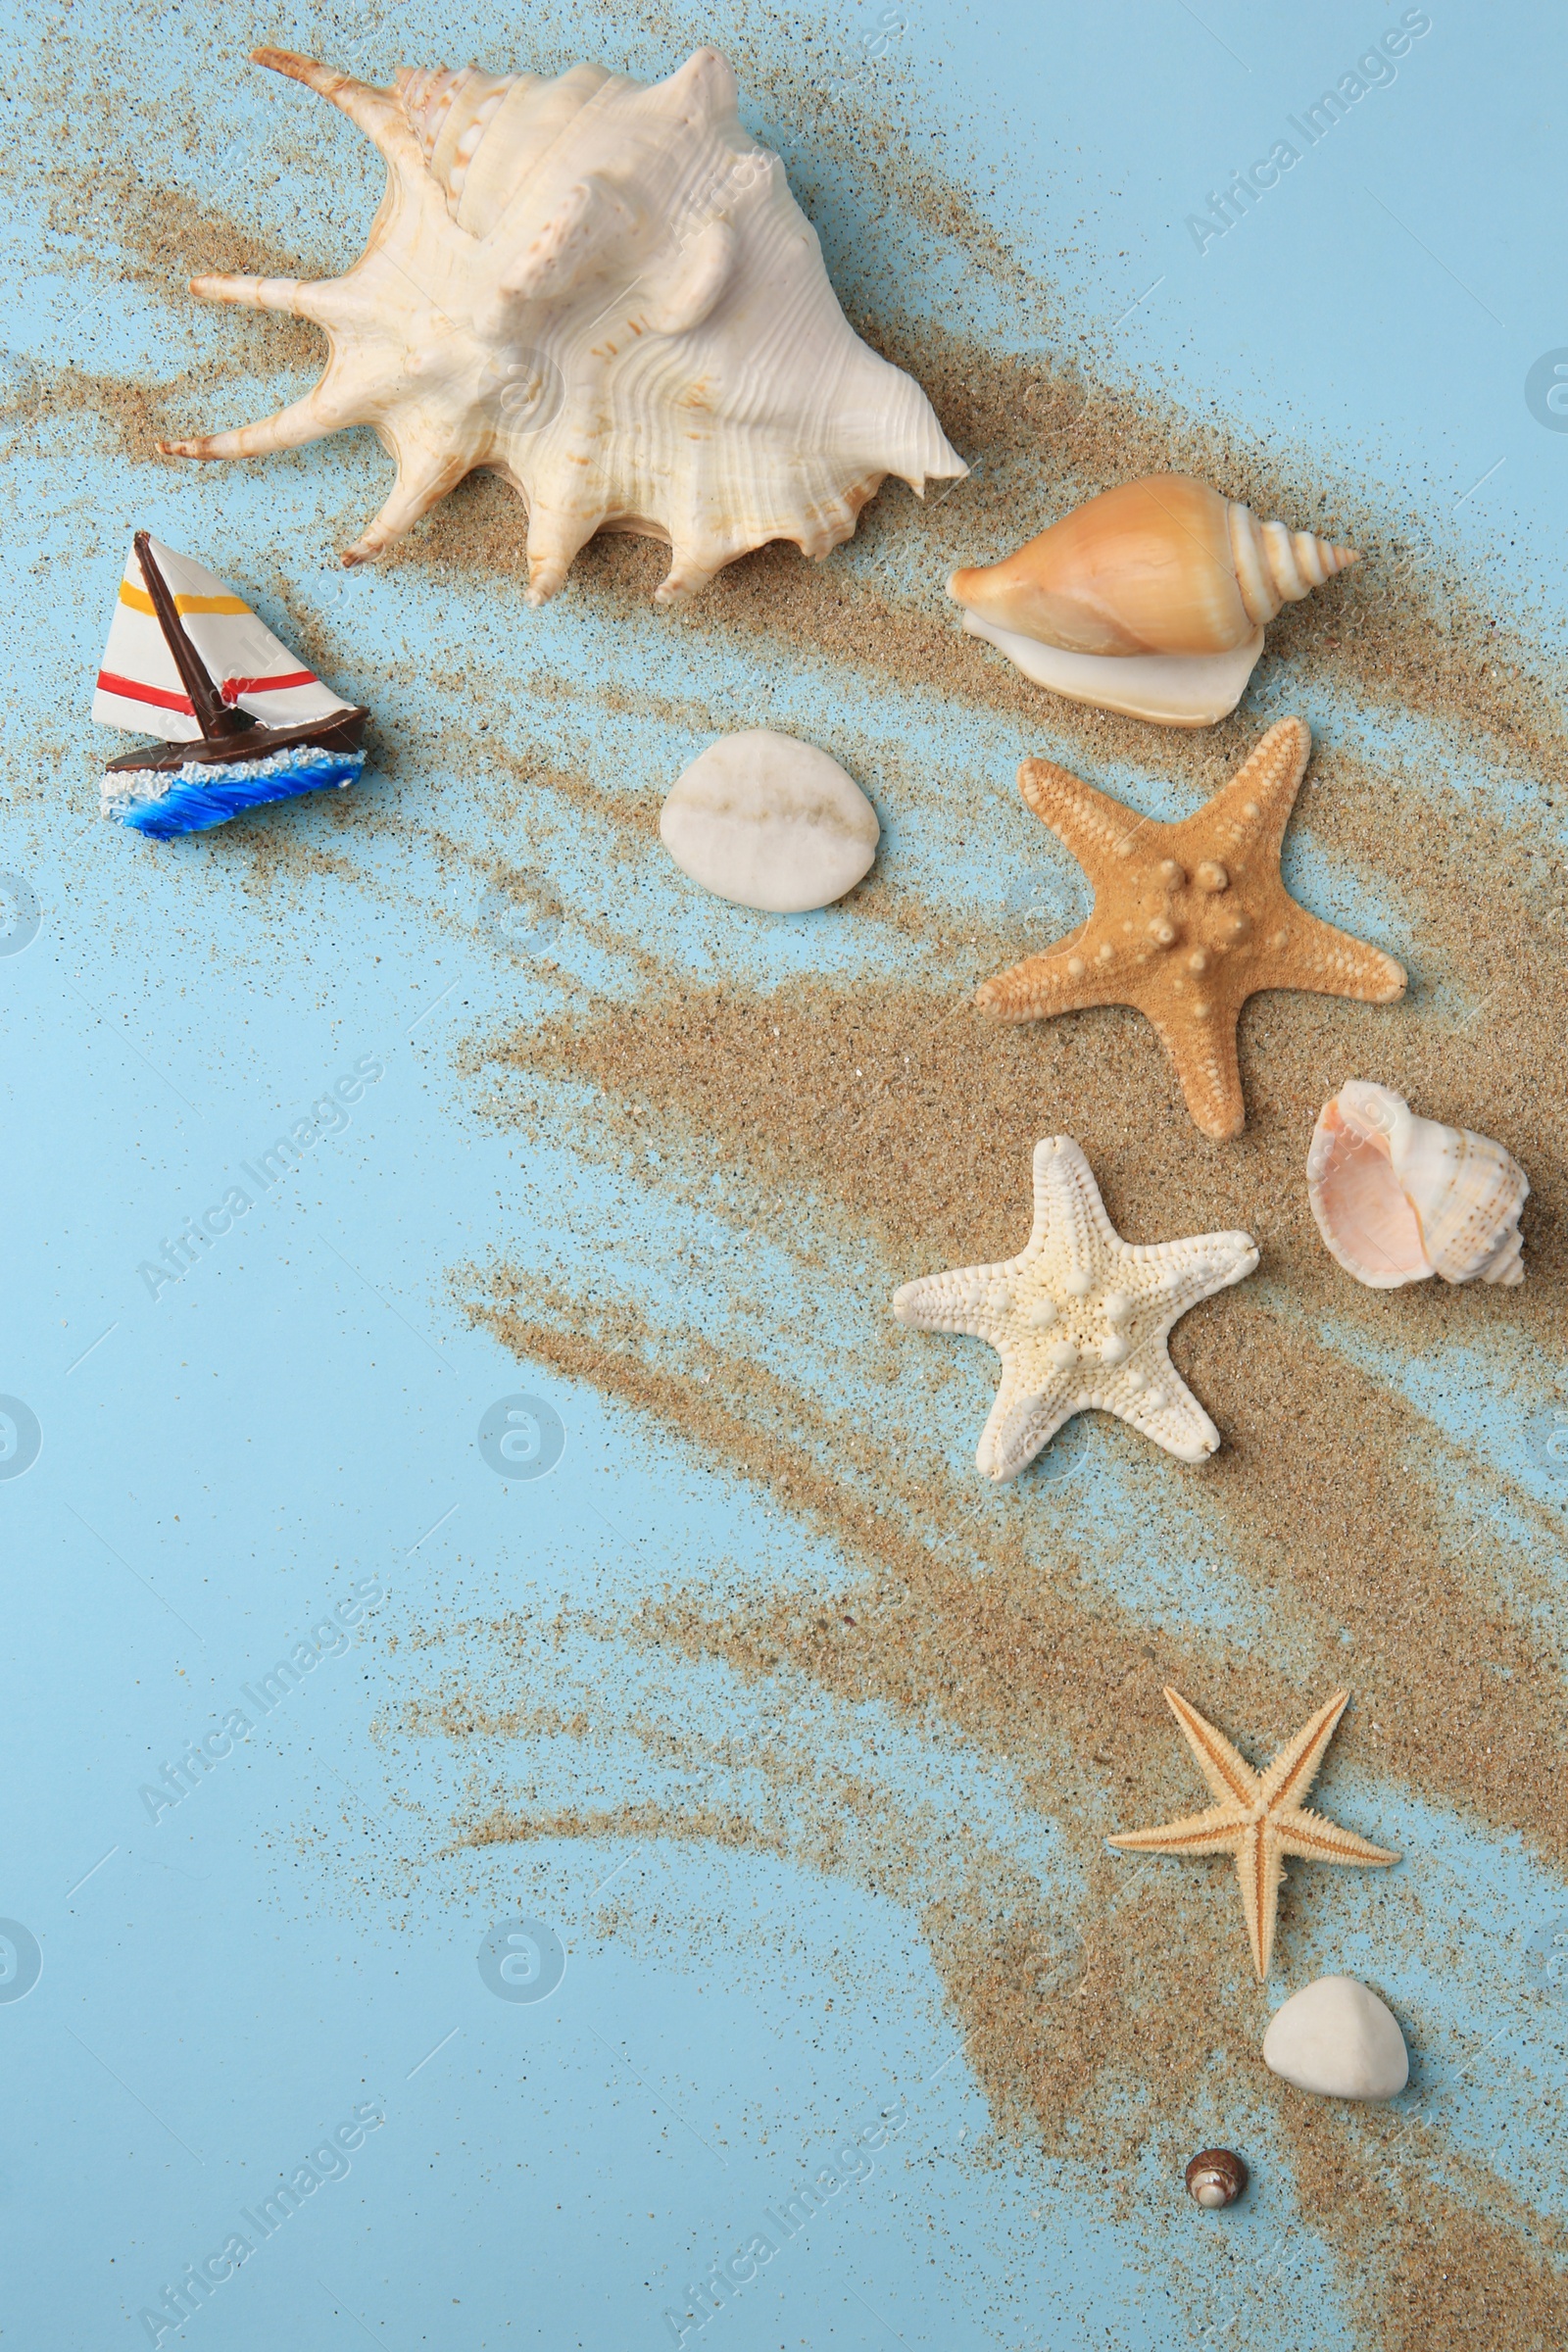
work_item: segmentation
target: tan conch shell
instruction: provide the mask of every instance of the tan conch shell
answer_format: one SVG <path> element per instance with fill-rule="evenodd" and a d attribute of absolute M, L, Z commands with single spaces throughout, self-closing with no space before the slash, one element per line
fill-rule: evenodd
<path fill-rule="evenodd" d="M 858 513 L 892 471 L 914 487 L 965 472 L 917 384 L 859 341 L 837 306 L 813 229 L 791 196 L 781 163 L 741 128 L 731 68 L 710 48 L 658 86 L 580 64 L 559 77 L 405 70 L 385 91 L 285 51 L 262 49 L 256 59 L 326 95 L 372 139 L 387 163 L 388 184 L 364 255 L 344 276 L 319 282 L 211 275 L 191 281 L 198 296 L 294 313 L 323 325 L 332 348 L 324 376 L 308 396 L 263 423 L 159 447 L 191 458 L 241 458 L 304 445 L 349 425 L 370 423 L 399 466 L 392 497 L 343 558 L 348 564 L 377 558 L 475 466 L 498 471 L 528 505 L 528 599 L 537 604 L 558 591 L 576 553 L 600 527 L 641 532 L 670 544 L 670 570 L 656 595 L 666 603 L 700 590 L 722 565 L 773 538 L 819 558 L 854 533 Z"/>
<path fill-rule="evenodd" d="M 947 592 L 965 609 L 965 628 L 994 644 L 1032 679 L 1070 699 L 1172 725 L 1210 725 L 1235 708 L 1263 647 L 1263 629 L 1287 601 L 1298 601 L 1359 557 L 1275 520 L 1261 524 L 1250 510 L 1191 476 L 1151 476 L 1100 494 L 996 565 L 956 570 Z"/>
<path fill-rule="evenodd" d="M 1485 1136 L 1415 1115 L 1395 1090 L 1370 1082 L 1350 1080 L 1324 1108 L 1316 1123 L 1307 1162 L 1309 1201 L 1327 1249 L 1346 1269 L 1368 1288 L 1393 1288 L 1437 1274 L 1452 1285 L 1476 1280 L 1512 1287 L 1524 1282 L 1518 1218 L 1530 1187 L 1523 1171 L 1502 1147 Z"/>

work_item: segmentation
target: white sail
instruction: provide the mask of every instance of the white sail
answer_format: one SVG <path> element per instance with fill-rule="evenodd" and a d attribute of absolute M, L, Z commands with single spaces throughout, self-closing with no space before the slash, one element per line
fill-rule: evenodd
<path fill-rule="evenodd" d="M 292 654 L 223 581 L 153 539 L 150 552 L 173 597 L 185 631 L 223 699 L 270 726 L 282 727 L 323 720 L 348 708 Z M 97 723 L 181 741 L 200 739 L 203 731 L 166 642 L 133 546 L 125 566 L 93 700 L 92 716 Z"/>

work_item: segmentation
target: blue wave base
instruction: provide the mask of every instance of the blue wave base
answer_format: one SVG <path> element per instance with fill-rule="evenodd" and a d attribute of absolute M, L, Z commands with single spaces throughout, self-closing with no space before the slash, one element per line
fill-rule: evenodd
<path fill-rule="evenodd" d="M 356 781 L 365 763 L 365 752 L 336 753 L 310 749 L 280 753 L 263 761 L 204 764 L 189 762 L 159 777 L 165 788 L 153 799 L 124 793 L 119 777 L 104 778 L 104 812 L 148 838 L 165 839 L 217 826 L 251 808 L 333 785 L 346 786 Z"/>

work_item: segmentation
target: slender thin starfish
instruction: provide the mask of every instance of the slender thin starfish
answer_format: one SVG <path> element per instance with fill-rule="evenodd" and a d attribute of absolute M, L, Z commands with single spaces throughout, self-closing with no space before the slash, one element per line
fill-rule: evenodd
<path fill-rule="evenodd" d="M 1246 1763 L 1235 1747 L 1175 1690 L 1166 1686 L 1164 1695 L 1218 1803 L 1207 1811 L 1148 1830 L 1115 1835 L 1107 1842 L 1119 1848 L 1182 1856 L 1233 1854 L 1255 1971 L 1260 1980 L 1266 1978 L 1272 1954 L 1284 1859 L 1291 1856 L 1342 1864 L 1390 1865 L 1401 1859 L 1330 1822 L 1302 1804 L 1349 1697 L 1343 1690 L 1327 1701 L 1260 1775 Z"/>
<path fill-rule="evenodd" d="M 1202 808 L 1176 824 L 1144 816 L 1046 760 L 1024 760 L 1017 777 L 1022 798 L 1073 853 L 1095 887 L 1094 910 L 1079 932 L 985 982 L 976 1004 L 1002 1020 L 1021 1022 L 1103 1004 L 1132 1004 L 1152 1021 L 1177 1072 L 1192 1117 L 1201 1131 L 1220 1141 L 1241 1133 L 1246 1118 L 1237 1049 L 1237 1024 L 1246 998 L 1260 990 L 1293 988 L 1386 1004 L 1403 995 L 1407 977 L 1396 961 L 1307 912 L 1287 892 L 1280 873 L 1281 845 L 1310 754 L 1310 732 L 1303 720 L 1288 717 L 1270 728 L 1233 778 Z"/>

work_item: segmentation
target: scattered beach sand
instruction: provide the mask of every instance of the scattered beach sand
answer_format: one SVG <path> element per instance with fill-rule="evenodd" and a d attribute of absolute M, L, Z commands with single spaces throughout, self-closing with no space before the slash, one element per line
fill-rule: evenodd
<path fill-rule="evenodd" d="M 1562 865 L 1551 821 L 1567 753 L 1559 680 L 1535 650 L 1528 614 L 1496 612 L 1447 552 L 1348 470 L 1257 443 L 1050 356 L 1003 357 L 957 327 L 879 314 L 856 324 L 922 381 L 975 475 L 924 511 L 890 487 L 859 526 L 872 583 L 775 547 L 736 564 L 670 626 L 722 641 L 764 672 L 803 652 L 838 663 L 857 694 L 884 680 L 1014 719 L 1026 751 L 1042 699 L 956 631 L 939 584 L 953 563 L 991 559 L 1108 482 L 1166 467 L 1208 474 L 1267 514 L 1360 546 L 1364 564 L 1271 626 L 1260 686 L 1285 679 L 1305 716 L 1327 689 L 1424 721 L 1430 769 L 1320 748 L 1308 783 L 1313 828 L 1334 857 L 1414 913 L 1424 970 L 1460 982 L 1482 1013 L 1455 1023 L 1419 987 L 1395 1013 L 1299 996 L 1254 999 L 1242 1025 L 1249 1130 L 1231 1147 L 1196 1135 L 1154 1037 L 1132 1011 L 1105 1010 L 1017 1032 L 987 1026 L 967 1004 L 975 979 L 1014 957 L 1017 943 L 945 928 L 881 873 L 857 903 L 932 950 L 940 977 L 925 988 L 700 990 L 646 965 L 644 994 L 474 1043 L 468 1075 L 494 1116 L 558 1136 L 575 1127 L 560 1087 L 600 1090 L 578 1146 L 674 1198 L 716 1144 L 742 1219 L 798 1199 L 802 1232 L 856 1242 L 877 1283 L 1016 1248 L 1027 1230 L 1029 1147 L 1054 1130 L 1078 1137 L 1128 1238 L 1243 1224 L 1265 1241 L 1264 1272 L 1179 1325 L 1172 1354 L 1227 1439 L 1200 1489 L 1215 1529 L 1297 1631 L 1280 1658 L 1154 1633 L 1097 1593 L 1068 1547 L 1042 1572 L 1010 1519 L 976 1519 L 911 1436 L 837 1416 L 759 1357 L 658 1331 L 622 1303 L 554 1291 L 497 1253 L 453 1277 L 466 1310 L 526 1361 L 592 1383 L 834 1540 L 846 1567 L 842 1592 L 807 1600 L 762 1584 L 720 1604 L 700 1563 L 612 1637 L 673 1659 L 725 1659 L 757 1687 L 775 1679 L 944 1729 L 1016 1774 L 1066 1838 L 1084 1883 L 1071 1988 L 1061 1983 L 1061 1927 L 1027 1879 L 992 1868 L 981 1841 L 930 1868 L 919 1816 L 865 1788 L 821 1785 L 820 1759 L 782 1748 L 767 1763 L 781 1796 L 815 1802 L 808 1835 L 704 1798 L 625 1809 L 488 1803 L 453 1826 L 460 1847 L 566 1836 L 703 1839 L 852 1872 L 911 1905 L 1004 2143 L 1081 2165 L 1088 2196 L 1121 2197 L 1146 2143 L 1166 2169 L 1265 2113 L 1288 2138 L 1302 2217 L 1336 2249 L 1368 2344 L 1556 2348 L 1568 2335 L 1563 2225 L 1513 2197 L 1494 2170 L 1392 2115 L 1310 2102 L 1258 2076 L 1264 2003 L 1247 1969 L 1239 1916 L 1203 1871 L 1164 1870 L 1135 1905 L 1102 1834 L 1197 1799 L 1158 1689 L 1170 1679 L 1236 1735 L 1269 1742 L 1341 1680 L 1356 1693 L 1336 1751 L 1563 1862 L 1564 1656 L 1545 1605 L 1562 1571 L 1562 1519 L 1514 1493 L 1504 1537 L 1424 1420 L 1319 1325 L 1389 1351 L 1402 1368 L 1506 1328 L 1519 1413 L 1546 1404 L 1561 1332 L 1564 1185 Z M 1309 1223 L 1301 1168 L 1315 1108 L 1348 1074 L 1385 1078 L 1427 1111 L 1495 1133 L 1530 1171 L 1526 1289 L 1498 1297 L 1424 1287 L 1376 1299 L 1337 1275 Z M 145 385 L 64 371 L 53 407 L 93 415 L 138 464 L 158 432 L 206 420 L 241 368 L 314 366 L 321 347 L 301 324 L 236 318 L 232 358 Z M 130 276 L 153 289 L 193 269 L 297 266 L 181 195 L 132 178 L 107 193 Z M 1129 760 L 1201 797 L 1232 769 L 1258 729 L 1250 712 L 1196 736 L 1054 705 L 1054 743 L 1090 776 Z M 466 482 L 391 560 L 488 590 L 521 572 L 525 518 L 512 492 L 486 477 Z M 1018 270 L 963 197 L 864 123 L 839 155 L 1002 284 Z M 409 1726 L 461 1747 L 499 1736 L 471 1690 L 514 1657 L 502 1623 L 433 1645 L 440 1704 L 410 1690 Z M 274 826 L 231 826 L 212 868 L 247 867 L 258 889 L 358 873 L 351 837 L 388 820 L 346 810 L 339 855 L 291 851 Z M 607 536 L 582 553 L 574 591 L 607 613 L 650 593 L 664 560 L 649 542 Z M 1096 1420 L 1155 1531 L 1173 1467 L 1119 1426 Z M 1451 796 L 1447 764 L 1461 756 L 1528 794 L 1517 821 Z M 1283 1932 L 1322 1895 L 1303 1869 L 1288 1897 Z M 598 1719 L 579 1710 L 552 1728 L 591 1749 Z M 545 783 L 593 807 L 598 785 L 562 772 Z M 477 853 L 441 836 L 437 858 L 474 865 Z"/>
<path fill-rule="evenodd" d="M 1015 1250 L 1027 1230 L 1029 1147 L 1058 1130 L 1081 1140 L 1128 1238 L 1244 1225 L 1265 1241 L 1264 1274 L 1177 1327 L 1174 1358 L 1226 1436 L 1201 1492 L 1218 1537 L 1310 1638 L 1288 1661 L 1154 1635 L 1097 1596 L 1069 1553 L 1044 1578 L 1015 1534 L 970 1525 L 971 1500 L 932 1477 L 919 1444 L 868 1432 L 758 1360 L 652 1328 L 604 1300 L 553 1292 L 504 1259 L 458 1277 L 469 1312 L 527 1361 L 599 1386 L 834 1539 L 849 1574 L 829 1602 L 761 1588 L 717 1608 L 700 1568 L 643 1616 L 641 1639 L 760 1678 L 806 1673 L 838 1700 L 876 1700 L 919 1723 L 935 1714 L 1018 1772 L 1052 1760 L 1041 1800 L 1085 1873 L 1087 1975 L 1080 2000 L 1041 1997 L 1055 1936 L 1030 1887 L 928 1887 L 915 1824 L 885 1832 L 1002 2131 L 1126 2178 L 1147 2140 L 1172 2165 L 1265 2103 L 1288 2137 L 1303 2216 L 1338 2249 L 1370 2343 L 1551 2345 L 1568 2328 L 1567 2238 L 1486 2169 L 1382 2114 L 1318 2105 L 1256 2082 L 1265 2004 L 1250 1978 L 1235 1906 L 1165 1875 L 1137 1909 L 1105 1872 L 1104 1831 L 1196 1802 L 1158 1690 L 1170 1679 L 1221 1721 L 1277 1737 L 1341 1681 L 1355 1691 L 1343 1750 L 1562 1862 L 1563 1650 L 1545 1610 L 1562 1558 L 1561 1516 L 1512 1494 L 1514 1537 L 1499 1540 L 1472 1462 L 1316 1326 L 1327 1320 L 1408 1365 L 1507 1325 L 1517 1413 L 1550 1404 L 1542 1378 L 1559 1330 L 1568 1126 L 1558 1073 L 1568 996 L 1555 916 L 1564 897 L 1549 816 L 1565 745 L 1528 651 L 1435 564 L 1378 543 L 1375 522 L 1196 427 L 1105 397 L 1099 422 L 1077 425 L 1070 484 L 1042 473 L 1034 513 L 1005 478 L 923 521 L 881 520 L 948 543 L 923 573 L 1004 544 L 1112 478 L 1168 466 L 1214 473 L 1273 512 L 1362 543 L 1367 565 L 1275 624 L 1269 644 L 1308 715 L 1318 683 L 1427 720 L 1431 734 L 1535 790 L 1541 816 L 1515 824 L 1450 794 L 1446 760 L 1376 769 L 1344 749 L 1319 749 L 1306 790 L 1317 838 L 1413 915 L 1422 973 L 1459 982 L 1482 1017 L 1457 1023 L 1429 985 L 1394 1011 L 1294 994 L 1252 1000 L 1241 1032 L 1250 1125 L 1236 1146 L 1204 1143 L 1148 1024 L 1117 1008 L 1015 1031 L 987 1024 L 967 1003 L 974 980 L 1019 951 L 905 909 L 945 974 L 928 988 L 657 989 L 480 1042 L 471 1065 L 494 1112 L 526 1132 L 571 1126 L 555 1085 L 595 1090 L 578 1144 L 669 1190 L 718 1152 L 740 1227 L 784 1197 L 872 1256 L 871 1284 Z M 1523 1292 L 1360 1292 L 1326 1257 L 1306 1206 L 1302 1163 L 1315 1110 L 1347 1075 L 1376 1073 L 1430 1113 L 1497 1134 L 1531 1173 Z M 1040 707 L 999 662 L 982 671 L 939 610 L 891 594 L 881 603 L 778 549 L 737 565 L 682 622 L 753 651 L 804 643 L 856 673 L 1031 716 Z M 923 378 L 962 445 L 1051 451 L 1063 405 L 1082 391 L 930 334 L 878 340 Z M 1258 733 L 1250 713 L 1198 737 L 1054 708 L 1085 775 L 1124 759 L 1211 791 Z M 404 559 L 460 572 L 516 564 L 521 523 L 507 496 L 478 488 Z M 595 600 L 649 591 L 661 552 L 606 539 L 579 565 Z M 1139 1483 L 1156 1532 L 1166 1463 L 1102 1417 L 1096 1427 Z M 477 1844 L 545 1833 L 503 1805 L 467 1828 Z M 683 1835 L 678 1807 L 645 1834 Z"/>

